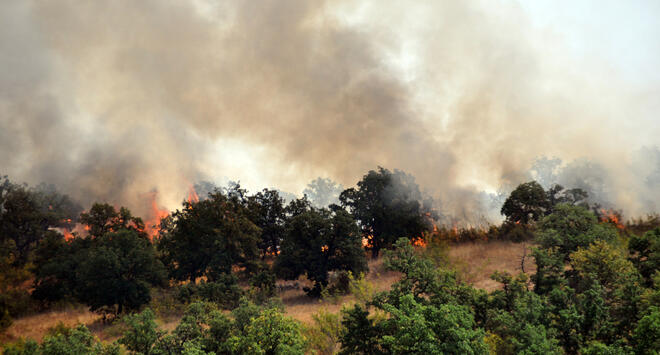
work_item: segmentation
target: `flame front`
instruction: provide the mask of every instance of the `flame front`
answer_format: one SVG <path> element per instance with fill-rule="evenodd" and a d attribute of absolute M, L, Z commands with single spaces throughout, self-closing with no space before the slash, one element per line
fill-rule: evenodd
<path fill-rule="evenodd" d="M 190 185 L 188 195 L 186 200 L 190 203 L 195 203 L 199 202 L 199 197 L 195 189 L 194 190 L 194 186 Z"/>
<path fill-rule="evenodd" d="M 162 219 L 169 216 L 169 211 L 165 208 L 159 207 L 157 200 L 157 192 L 150 194 L 151 199 L 150 204 L 151 209 L 149 218 L 145 222 L 145 231 L 151 240 L 157 235 L 160 230 L 160 224 Z"/>
<path fill-rule="evenodd" d="M 601 209 L 600 212 L 600 220 L 601 222 L 610 223 L 614 225 L 619 229 L 623 229 L 625 227 L 624 226 L 621 222 L 621 215 L 619 212 L 609 209 Z"/>

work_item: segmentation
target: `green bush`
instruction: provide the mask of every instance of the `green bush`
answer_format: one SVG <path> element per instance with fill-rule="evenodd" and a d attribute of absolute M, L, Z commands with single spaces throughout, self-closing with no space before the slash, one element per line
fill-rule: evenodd
<path fill-rule="evenodd" d="M 77 327 L 72 329 L 66 329 L 56 334 L 52 335 L 46 336 L 40 345 L 31 340 L 18 342 L 5 347 L 4 352 L 5 355 L 101 355 L 120 355 L 120 349 L 118 345 L 114 344 L 106 345 L 102 343 L 92 335 L 88 328 L 83 325 Z"/>
<path fill-rule="evenodd" d="M 301 325 L 292 319 L 283 315 L 279 310 L 270 308 L 263 311 L 256 317 L 252 318 L 245 328 L 242 334 L 231 336 L 228 341 L 232 352 L 243 354 L 304 354 L 307 347 L 307 340 L 303 334 Z"/>
<path fill-rule="evenodd" d="M 128 350 L 133 352 L 147 355 L 151 354 L 151 350 L 156 341 L 162 337 L 164 333 L 158 330 L 153 311 L 148 309 L 139 314 L 128 315 L 122 319 L 127 328 L 123 335 L 118 341 L 118 343 L 124 345 Z"/>
<path fill-rule="evenodd" d="M 188 303 L 195 301 L 201 301 L 212 302 L 225 309 L 232 309 L 238 306 L 238 302 L 244 291 L 239 287 L 236 276 L 229 274 L 224 274 L 219 277 L 217 281 L 212 282 L 202 281 L 198 284 L 186 284 L 179 287 L 177 297 L 181 302 Z"/>

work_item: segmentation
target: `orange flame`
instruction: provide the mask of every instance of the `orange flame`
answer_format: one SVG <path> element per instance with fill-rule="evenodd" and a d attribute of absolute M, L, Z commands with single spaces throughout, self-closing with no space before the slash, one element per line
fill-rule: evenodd
<path fill-rule="evenodd" d="M 71 240 L 75 237 L 70 229 L 66 227 L 50 227 L 49 230 L 52 230 L 58 232 L 63 235 L 66 241 L 70 241 Z"/>
<path fill-rule="evenodd" d="M 194 188 L 194 186 L 190 185 L 189 188 L 189 190 L 187 198 L 187 202 L 191 203 L 195 203 L 199 202 L 199 197 L 197 193 Z"/>
<path fill-rule="evenodd" d="M 60 230 L 61 232 L 64 236 L 66 241 L 69 241 L 73 239 L 74 237 L 74 236 L 69 229 L 65 228 L 61 228 Z"/>
<path fill-rule="evenodd" d="M 610 223 L 617 227 L 619 229 L 623 229 L 624 227 L 620 220 L 621 218 L 620 214 L 616 211 L 609 209 L 610 210 L 602 209 L 600 210 L 601 214 L 600 218 L 601 222 Z"/>
<path fill-rule="evenodd" d="M 427 242 L 423 236 L 415 238 L 414 238 L 410 241 L 413 246 L 425 248 L 426 247 L 428 243 Z"/>
<path fill-rule="evenodd" d="M 366 247 L 364 248 L 371 246 L 371 241 L 373 237 L 372 235 L 368 235 L 368 236 L 362 238 L 362 247 Z"/>
<path fill-rule="evenodd" d="M 169 215 L 169 211 L 165 208 L 159 207 L 156 201 L 157 199 L 157 192 L 153 192 L 155 193 L 150 194 L 150 205 L 151 209 L 149 217 L 145 220 L 145 230 L 151 241 L 157 235 L 160 230 L 160 226 L 161 220 Z"/>

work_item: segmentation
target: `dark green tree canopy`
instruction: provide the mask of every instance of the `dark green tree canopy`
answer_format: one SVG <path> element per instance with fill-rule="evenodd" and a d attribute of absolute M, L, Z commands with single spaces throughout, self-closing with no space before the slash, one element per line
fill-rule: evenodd
<path fill-rule="evenodd" d="M 650 286 L 654 283 L 652 279 L 655 273 L 660 270 L 660 228 L 655 229 L 647 232 L 642 236 L 632 236 L 629 242 L 629 250 L 631 254 L 631 259 L 641 274 L 644 278 L 646 285 Z"/>
<path fill-rule="evenodd" d="M 506 216 L 508 222 L 527 224 L 533 221 L 538 221 L 551 207 L 551 205 L 545 191 L 541 185 L 535 181 L 520 184 L 516 189 L 512 191 L 510 195 L 506 200 L 501 209 L 501 214 Z"/>
<path fill-rule="evenodd" d="M 38 245 L 50 228 L 59 227 L 72 227 L 80 210 L 80 206 L 70 199 L 67 195 L 63 195 L 56 191 L 54 187 L 43 184 L 35 188 L 29 188 L 25 185 L 14 184 L 6 177 L 0 177 L 0 244 L 9 249 L 15 266 L 23 266 L 29 261 L 32 252 Z"/>
<path fill-rule="evenodd" d="M 74 238 L 67 242 L 62 234 L 51 231 L 46 236 L 35 252 L 35 258 L 34 262 L 35 266 L 34 273 L 35 275 L 33 297 L 39 300 L 50 302 L 58 301 L 69 297 L 76 298 L 78 290 L 78 280 L 77 276 L 79 266 L 85 259 L 88 251 L 91 247 L 92 242 L 92 238 Z"/>
<path fill-rule="evenodd" d="M 168 268 L 172 277 L 177 280 L 189 280 L 194 283 L 198 277 L 204 276 L 212 282 L 222 274 L 230 273 L 233 266 L 244 267 L 247 271 L 251 271 L 259 254 L 258 246 L 260 230 L 251 220 L 244 198 L 244 191 L 236 188 L 225 192 L 218 190 L 197 203 L 184 202 L 184 208 L 173 213 L 171 219 L 164 224 L 158 242 L 158 247 L 162 254 L 164 263 Z"/>
<path fill-rule="evenodd" d="M 34 194 L 27 189 L 21 186 L 16 186 L 6 193 L 0 207 L 0 242 L 10 246 L 14 251 L 14 257 L 15 265 L 20 266 L 28 262 L 31 252 L 42 238 L 50 226 L 56 223 L 43 213 Z"/>
<path fill-rule="evenodd" d="M 313 296 L 318 296 L 323 288 L 328 285 L 328 273 L 332 271 L 350 271 L 356 274 L 367 271 L 366 260 L 361 245 L 361 236 L 356 222 L 348 212 L 338 207 L 332 210 L 315 208 L 310 206 L 307 210 L 292 217 L 287 224 L 287 228 L 275 266 L 276 273 L 287 279 L 294 279 L 305 273 L 309 279 L 315 282 L 314 288 L 307 292 Z"/>
<path fill-rule="evenodd" d="M 284 225 L 286 216 L 284 202 L 277 190 L 264 189 L 264 190 L 246 198 L 246 201 L 250 219 L 256 226 L 260 228 L 260 238 L 258 246 L 262 256 L 271 255 L 275 255 L 279 249 L 280 243 L 283 238 L 284 232 Z"/>
<path fill-rule="evenodd" d="M 566 256 L 575 251 L 580 247 L 586 247 L 596 240 L 602 240 L 611 241 L 616 238 L 616 232 L 611 226 L 599 223 L 595 215 L 584 207 L 567 204 L 558 204 L 554 209 L 552 213 L 542 219 L 539 223 L 539 230 L 537 239 L 543 248 L 548 249 L 557 247 L 560 253 Z"/>
<path fill-rule="evenodd" d="M 405 237 L 410 239 L 420 237 L 424 231 L 429 228 L 421 202 L 422 195 L 412 176 L 398 170 L 390 171 L 379 166 L 378 171 L 369 171 L 357 184 L 357 188 L 350 188 L 342 192 L 339 199 L 343 207 L 348 208 L 360 224 L 363 236 L 369 240 L 369 247 L 372 251 L 373 256 L 377 256 L 381 249 L 390 247 L 398 238 Z"/>
<path fill-rule="evenodd" d="M 35 262 L 35 289 L 32 295 L 39 300 L 56 301 L 67 297 L 71 297 L 89 306 L 91 310 L 118 314 L 126 310 L 135 310 L 150 300 L 150 286 L 164 286 L 166 279 L 166 270 L 156 255 L 154 247 L 148 239 L 129 229 L 121 229 L 115 232 L 109 232 L 97 238 L 87 237 L 76 237 L 66 242 L 61 234 L 53 232 L 49 234 L 37 251 Z"/>
<path fill-rule="evenodd" d="M 122 229 L 115 232 L 109 232 L 92 241 L 91 246 L 77 267 L 77 298 L 82 302 L 90 306 L 91 311 L 99 310 L 104 307 L 111 307 L 110 311 L 120 315 L 125 309 L 134 310 L 151 301 L 149 287 L 156 285 L 163 286 L 166 281 L 166 271 L 161 261 L 157 259 L 154 247 L 148 240 L 132 230 Z"/>

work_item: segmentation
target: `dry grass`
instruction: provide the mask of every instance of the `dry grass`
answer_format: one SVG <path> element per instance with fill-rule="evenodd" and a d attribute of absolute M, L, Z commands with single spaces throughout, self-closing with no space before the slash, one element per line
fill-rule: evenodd
<path fill-rule="evenodd" d="M 313 315 L 317 313 L 322 309 L 328 312 L 337 312 L 345 306 L 350 306 L 355 303 L 355 299 L 352 295 L 340 296 L 335 299 L 330 299 L 326 300 L 307 297 L 302 289 L 297 290 L 289 290 L 281 292 L 279 296 L 284 304 L 286 314 L 306 324 L 311 324 L 313 321 Z M 367 275 L 367 281 L 374 286 L 375 291 L 384 291 L 389 289 L 392 283 L 396 282 L 401 274 L 385 270 L 382 257 L 377 259 L 372 259 L 368 262 L 370 271 Z M 299 280 L 301 286 L 309 284 L 306 279 Z"/>
<path fill-rule="evenodd" d="M 30 338 L 40 341 L 47 333 L 49 329 L 54 327 L 60 322 L 66 326 L 73 327 L 79 324 L 83 324 L 98 332 L 96 324 L 100 323 L 101 316 L 95 313 L 90 312 L 85 308 L 71 308 L 62 310 L 52 311 L 22 317 L 14 320 L 12 324 L 2 336 L 2 341 L 14 341 L 21 337 Z"/>
<path fill-rule="evenodd" d="M 535 273 L 535 267 L 533 260 L 530 256 L 530 243 L 516 243 L 508 241 L 492 241 L 488 242 L 467 243 L 451 246 L 449 253 L 450 262 L 459 272 L 466 281 L 475 287 L 489 291 L 496 289 L 501 285 L 490 279 L 490 275 L 496 271 L 506 271 L 514 275 L 522 271 L 521 262 L 525 254 L 524 271 L 528 274 Z"/>
<path fill-rule="evenodd" d="M 451 246 L 448 255 L 451 266 L 455 268 L 464 280 L 475 287 L 491 291 L 501 287 L 498 283 L 489 278 L 494 271 L 506 271 L 514 275 L 522 271 L 521 265 L 522 257 L 526 254 L 524 266 L 525 270 L 529 275 L 534 272 L 533 258 L 529 257 L 530 244 L 516 243 L 508 241 L 492 241 L 488 242 L 465 243 Z M 304 323 L 309 324 L 313 322 L 312 316 L 321 309 L 331 312 L 337 312 L 344 306 L 351 306 L 356 300 L 350 295 L 340 297 L 336 300 L 321 300 L 308 298 L 302 290 L 286 290 L 279 295 L 284 303 L 288 315 Z M 401 276 L 397 273 L 386 271 L 383 265 L 383 258 L 369 260 L 369 272 L 367 279 L 377 291 L 386 291 Z"/>
<path fill-rule="evenodd" d="M 489 278 L 494 271 L 507 271 L 515 275 L 521 271 L 521 260 L 526 250 L 528 257 L 525 258 L 525 271 L 529 274 L 534 272 L 533 260 L 529 255 L 530 245 L 505 241 L 466 243 L 451 246 L 448 253 L 450 262 L 459 272 L 464 279 L 475 287 L 491 291 L 499 287 L 497 283 Z M 84 323 L 96 336 L 105 341 L 111 341 L 117 338 L 112 326 L 101 323 L 100 316 L 81 307 L 49 312 L 23 317 L 15 320 L 11 327 L 1 336 L 0 341 L 12 341 L 22 337 L 29 337 L 40 341 L 49 329 L 61 322 L 68 327 Z M 299 280 L 301 288 L 283 291 L 278 295 L 282 300 L 288 315 L 306 324 L 311 324 L 313 320 L 312 316 L 322 309 L 331 312 L 337 312 L 344 306 L 351 306 L 356 301 L 352 295 L 342 296 L 332 300 L 320 300 L 307 297 L 301 287 L 309 284 L 306 279 Z M 383 258 L 369 260 L 368 280 L 374 287 L 376 291 L 385 291 L 401 276 L 397 273 L 386 271 L 383 265 Z M 179 322 L 179 316 L 160 320 L 161 327 L 166 330 L 173 330 Z"/>

